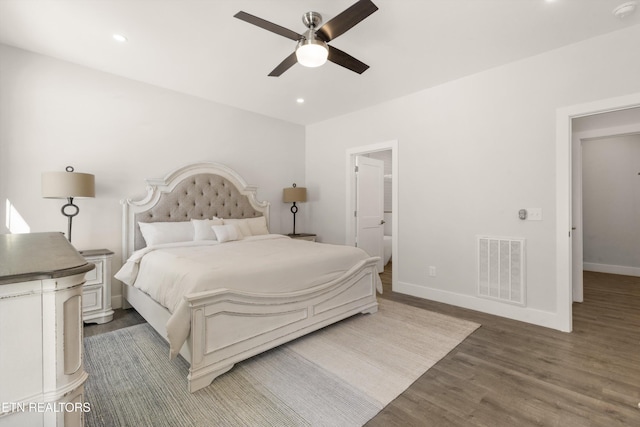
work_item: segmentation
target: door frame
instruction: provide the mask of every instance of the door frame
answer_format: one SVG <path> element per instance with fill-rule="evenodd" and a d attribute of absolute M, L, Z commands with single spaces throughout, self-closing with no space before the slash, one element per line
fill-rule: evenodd
<path fill-rule="evenodd" d="M 571 121 L 574 118 L 640 107 L 640 92 L 630 95 L 600 100 L 593 102 L 558 108 L 556 112 L 556 304 L 557 328 L 562 331 L 571 332 L 572 328 L 573 282 L 572 280 L 573 254 L 571 231 L 572 223 L 572 167 L 573 134 Z"/>
<path fill-rule="evenodd" d="M 346 221 L 345 244 L 351 246 L 355 246 L 355 238 L 356 224 L 354 214 L 356 204 L 355 195 L 356 180 L 355 173 L 355 168 L 356 156 L 382 151 L 391 150 L 392 154 L 392 250 L 393 267 L 392 270 L 392 290 L 397 289 L 398 274 L 400 258 L 398 248 L 399 211 L 398 206 L 399 195 L 398 194 L 399 185 L 398 180 L 398 140 L 392 140 L 384 142 L 350 148 L 346 150 L 346 181 L 346 213 Z"/>

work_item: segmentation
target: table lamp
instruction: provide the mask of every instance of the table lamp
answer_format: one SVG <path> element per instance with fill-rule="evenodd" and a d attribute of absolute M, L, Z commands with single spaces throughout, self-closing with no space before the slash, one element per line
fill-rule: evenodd
<path fill-rule="evenodd" d="M 307 198 L 306 188 L 302 187 L 297 187 L 295 182 L 292 187 L 283 189 L 283 202 L 288 203 L 293 203 L 291 210 L 293 214 L 293 235 L 296 235 L 295 226 L 295 217 L 299 207 L 296 206 L 296 202 L 306 202 Z"/>
<path fill-rule="evenodd" d="M 68 218 L 68 239 L 71 243 L 72 218 L 79 213 L 79 207 L 73 203 L 73 199 L 77 197 L 95 197 L 95 177 L 91 174 L 74 172 L 74 168 L 68 165 L 65 172 L 44 172 L 42 175 L 42 197 L 46 198 L 67 199 L 67 203 L 61 207 L 61 213 Z"/>

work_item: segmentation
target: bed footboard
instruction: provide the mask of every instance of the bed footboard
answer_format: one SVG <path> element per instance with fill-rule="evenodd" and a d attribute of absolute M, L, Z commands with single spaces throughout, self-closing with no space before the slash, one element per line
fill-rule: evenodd
<path fill-rule="evenodd" d="M 329 283 L 303 291 L 272 295 L 244 293 L 225 289 L 191 295 L 187 297 L 191 310 L 191 365 L 188 379 L 189 391 L 193 392 L 210 384 L 215 378 L 231 369 L 234 364 L 279 345 L 358 313 L 373 313 L 377 311 L 376 289 L 377 279 L 376 264 L 379 258 L 370 258 L 359 263 L 341 277 Z"/>

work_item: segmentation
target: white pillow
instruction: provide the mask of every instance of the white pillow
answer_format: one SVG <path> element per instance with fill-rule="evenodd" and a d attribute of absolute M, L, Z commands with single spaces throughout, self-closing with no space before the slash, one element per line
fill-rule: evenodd
<path fill-rule="evenodd" d="M 199 220 L 195 219 L 191 219 L 191 224 L 193 225 L 194 233 L 193 241 L 208 240 L 216 240 L 216 236 L 211 227 L 214 225 L 223 225 L 223 220 L 219 218 L 214 217 L 211 219 L 205 219 Z"/>
<path fill-rule="evenodd" d="M 166 243 L 193 241 L 194 231 L 193 227 L 189 221 L 182 221 L 180 222 L 159 222 L 149 223 L 139 222 L 140 229 L 147 245 L 148 246 Z"/>
<path fill-rule="evenodd" d="M 259 217 L 245 219 L 253 236 L 270 234 L 267 226 L 266 219 L 263 215 Z"/>
<path fill-rule="evenodd" d="M 238 240 L 239 236 L 238 235 L 237 228 L 231 224 L 225 225 L 214 225 L 211 227 L 217 238 L 220 243 L 225 243 L 223 242 Z"/>
<path fill-rule="evenodd" d="M 244 237 L 248 237 L 252 235 L 247 219 L 224 219 L 224 224 L 227 225 L 227 224 L 235 226 L 238 233 L 238 240 Z"/>

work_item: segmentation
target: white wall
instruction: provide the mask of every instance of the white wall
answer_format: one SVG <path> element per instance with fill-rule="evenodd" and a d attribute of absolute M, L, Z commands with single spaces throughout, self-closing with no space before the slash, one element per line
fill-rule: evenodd
<path fill-rule="evenodd" d="M 582 146 L 584 246 L 584 257 L 585 269 L 589 269 L 590 265 L 595 264 L 599 266 L 626 267 L 628 271 L 636 270 L 640 273 L 640 175 L 640 134 L 600 138 L 582 141 Z"/>
<path fill-rule="evenodd" d="M 324 241 L 344 243 L 346 178 L 343 173 L 326 175 L 325 170 L 345 171 L 345 153 L 348 148 L 397 139 L 399 164 L 398 255 L 394 254 L 394 269 L 398 273 L 399 288 L 408 293 L 556 328 L 556 287 L 569 285 L 556 283 L 555 166 L 556 110 L 561 107 L 640 91 L 640 56 L 640 25 L 497 68 L 347 115 L 307 127 L 306 158 L 306 181 L 310 194 L 318 195 L 311 202 L 309 223 Z M 476 238 L 478 234 L 523 237 L 527 240 L 527 306 L 523 308 L 476 298 Z M 518 209 L 542 207 L 544 221 L 522 221 L 518 219 Z M 428 277 L 428 265 L 437 267 L 437 277 Z"/>
<path fill-rule="evenodd" d="M 32 232 L 57 231 L 66 232 L 67 221 L 59 212 L 64 201 L 41 198 L 41 172 L 60 170 L 71 164 L 79 172 L 93 173 L 96 178 L 96 199 L 76 199 L 80 212 L 73 224 L 73 244 L 77 249 L 106 248 L 114 250 L 114 273 L 121 264 L 121 199 L 145 195 L 145 178 L 161 177 L 179 166 L 198 161 L 215 161 L 235 169 L 250 184 L 258 185 L 258 199 L 271 201 L 271 227 L 274 232 L 288 232 L 291 221 L 289 207 L 281 202 L 281 190 L 294 182 L 304 186 L 304 127 L 122 78 L 40 55 L 0 45 L 0 204 L 0 232 L 7 233 L 5 206 L 7 198 L 28 224 Z M 120 286 L 114 286 L 114 295 L 120 294 Z"/>

